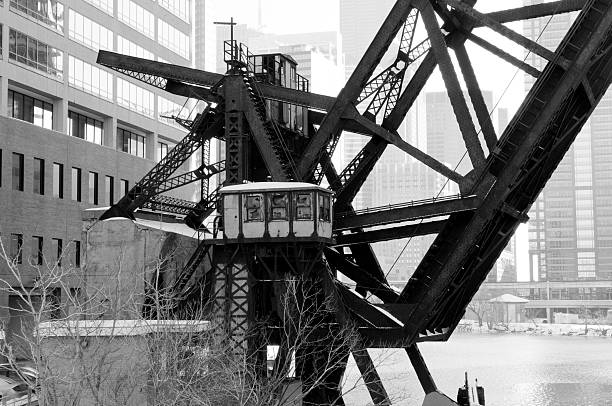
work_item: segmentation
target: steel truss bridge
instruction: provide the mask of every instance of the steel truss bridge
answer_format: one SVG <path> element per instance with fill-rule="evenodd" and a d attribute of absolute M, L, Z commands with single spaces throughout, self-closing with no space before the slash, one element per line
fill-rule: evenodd
<path fill-rule="evenodd" d="M 417 347 L 421 341 L 446 341 L 457 326 L 467 306 L 520 223 L 527 221 L 528 211 L 612 81 L 612 0 L 561 0 L 484 14 L 475 10 L 475 0 L 398 0 L 339 95 L 334 98 L 268 83 L 255 76 L 248 49 L 234 42 L 228 42 L 226 56 L 230 71 L 223 75 L 101 51 L 97 63 L 172 93 L 207 101 L 208 107 L 193 120 L 179 120 L 190 132 L 134 188 L 102 217 L 132 217 L 135 210 L 145 208 L 181 214 L 190 226 L 197 227 L 217 208 L 218 189 L 209 190 L 208 179 L 223 172 L 226 185 L 265 180 L 320 183 L 325 178 L 335 193 L 334 245 L 301 245 L 296 242 L 225 245 L 218 239 L 204 239 L 175 282 L 179 303 L 207 285 L 210 297 L 224 308 L 225 327 L 238 348 L 251 322 L 274 309 L 263 279 L 281 279 L 295 272 L 318 272 L 331 278 L 321 289 L 336 299 L 337 323 L 350 323 L 358 328 L 361 349 L 352 352 L 375 405 L 391 404 L 387 393 L 366 348 L 404 348 L 426 394 L 438 390 Z M 462 175 L 399 137 L 397 130 L 435 69 L 440 71 L 473 170 Z M 460 195 L 356 212 L 351 203 L 389 146 L 400 149 L 425 166 L 459 185 Z M 502 134 L 495 133 L 466 44 L 470 41 L 535 78 L 535 84 Z M 369 243 L 432 234 L 438 235 L 401 293 L 390 286 Z M 557 49 L 552 51 L 506 27 L 505 23 L 570 12 L 580 12 Z M 340 383 L 349 354 L 348 349 L 339 367 L 327 373 L 303 400 L 307 404 L 343 404 Z M 307 112 L 309 134 L 285 128 L 270 117 L 270 101 L 299 106 Z M 215 138 L 225 142 L 226 160 L 214 164 L 206 162 L 196 171 L 180 175 L 173 174 L 186 160 Z M 515 57 L 477 34 L 478 27 L 488 28 L 547 61 L 542 71 Z M 368 142 L 346 167 L 339 171 L 330 160 L 344 130 L 370 137 Z M 198 204 L 171 198 L 162 193 L 194 181 L 202 184 L 202 199 Z M 210 262 L 214 288 L 195 279 L 194 273 L 203 261 Z M 389 67 L 379 65 L 397 37 L 401 40 L 394 61 Z M 316 372 L 316 359 L 309 365 L 298 365 L 298 377 L 304 380 Z M 476 117 L 471 117 L 458 75 L 462 76 Z M 340 273 L 353 281 L 356 287 L 353 291 L 335 278 Z M 475 120 L 483 133 L 484 144 L 480 142 Z M 258 352 L 256 342 L 246 346 Z M 451 52 L 455 54 L 458 70 L 452 61 Z"/>

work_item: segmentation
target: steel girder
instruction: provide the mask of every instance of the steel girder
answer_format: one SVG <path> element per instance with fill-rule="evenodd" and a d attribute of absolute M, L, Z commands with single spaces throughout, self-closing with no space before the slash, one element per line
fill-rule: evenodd
<path fill-rule="evenodd" d="M 535 85 L 488 160 L 487 165 L 479 174 L 479 180 L 474 190 L 483 197 L 483 203 L 470 215 L 460 214 L 451 216 L 447 226 L 439 235 L 401 295 L 401 300 L 417 305 L 408 318 L 406 333 L 413 341 L 422 331 L 446 328 L 453 329 L 490 268 L 520 222 L 526 219 L 526 213 L 556 166 L 612 80 L 610 68 L 612 60 L 610 28 L 612 24 L 612 1 L 590 1 L 558 49 L 558 57 L 551 62 Z M 567 60 L 571 62 L 567 70 L 563 67 L 564 63 L 557 64 L 556 60 Z M 546 152 L 547 159 L 540 158 Z"/>

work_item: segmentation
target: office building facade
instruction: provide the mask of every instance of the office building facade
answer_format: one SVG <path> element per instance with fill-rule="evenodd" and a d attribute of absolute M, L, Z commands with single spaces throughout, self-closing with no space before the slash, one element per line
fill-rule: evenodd
<path fill-rule="evenodd" d="M 107 50 L 144 58 L 188 66 L 192 66 L 191 31 L 192 5 L 190 0 L 139 1 L 135 0 L 0 0 L 0 211 L 0 232 L 7 256 L 23 271 L 25 288 L 33 286 L 37 272 L 31 267 L 59 265 L 80 268 L 83 254 L 81 211 L 86 208 L 110 205 L 117 201 L 186 134 L 169 116 L 179 113 L 186 101 L 95 64 L 98 50 Z M 6 263 L 0 263 L 1 276 L 8 281 Z M 4 318 L 8 298 L 0 296 Z M 187 198 L 192 192 L 185 191 L 180 195 Z"/>
<path fill-rule="evenodd" d="M 610 203 L 612 196 L 612 139 L 610 132 L 612 116 L 612 95 L 609 91 L 604 97 L 547 184 L 540 196 L 534 204 L 530 213 L 529 232 L 529 247 L 531 280 L 548 281 L 587 281 L 612 279 L 612 207 Z M 551 49 L 556 49 L 577 14 L 573 13 L 547 18 L 529 20 L 523 23 L 524 35 Z M 526 61 L 542 70 L 546 61 L 529 54 Z M 526 76 L 525 85 L 527 92 L 533 83 L 534 79 Z"/>

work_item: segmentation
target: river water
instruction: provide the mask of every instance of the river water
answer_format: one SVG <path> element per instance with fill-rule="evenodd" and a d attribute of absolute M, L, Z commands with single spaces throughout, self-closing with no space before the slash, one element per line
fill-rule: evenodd
<path fill-rule="evenodd" d="M 471 385 L 475 377 L 485 389 L 486 406 L 612 406 L 612 338 L 596 337 L 535 336 L 512 334 L 454 335 L 447 343 L 424 343 L 419 346 L 439 389 L 455 400 L 458 387 L 462 385 L 464 372 L 468 370 Z M 369 350 L 394 405 L 421 406 L 424 395 L 405 352 L 401 350 Z M 354 383 L 357 376 L 357 370 L 351 359 L 344 388 L 346 405 L 368 405 L 372 402 L 362 383 Z"/>

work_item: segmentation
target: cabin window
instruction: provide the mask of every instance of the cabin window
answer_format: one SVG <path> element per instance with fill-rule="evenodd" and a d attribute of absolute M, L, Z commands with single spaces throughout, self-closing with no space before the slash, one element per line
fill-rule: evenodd
<path fill-rule="evenodd" d="M 321 195 L 320 193 L 319 198 L 319 220 L 326 222 L 331 222 L 331 199 L 329 195 Z"/>
<path fill-rule="evenodd" d="M 312 220 L 312 193 L 297 193 L 295 198 L 296 216 L 296 220 Z"/>
<path fill-rule="evenodd" d="M 246 195 L 246 222 L 261 222 L 264 220 L 263 211 L 263 196 L 259 194 L 253 195 Z"/>
<path fill-rule="evenodd" d="M 271 214 L 270 218 L 272 221 L 277 220 L 288 220 L 288 198 L 287 193 L 272 193 L 270 197 L 270 208 Z"/>

